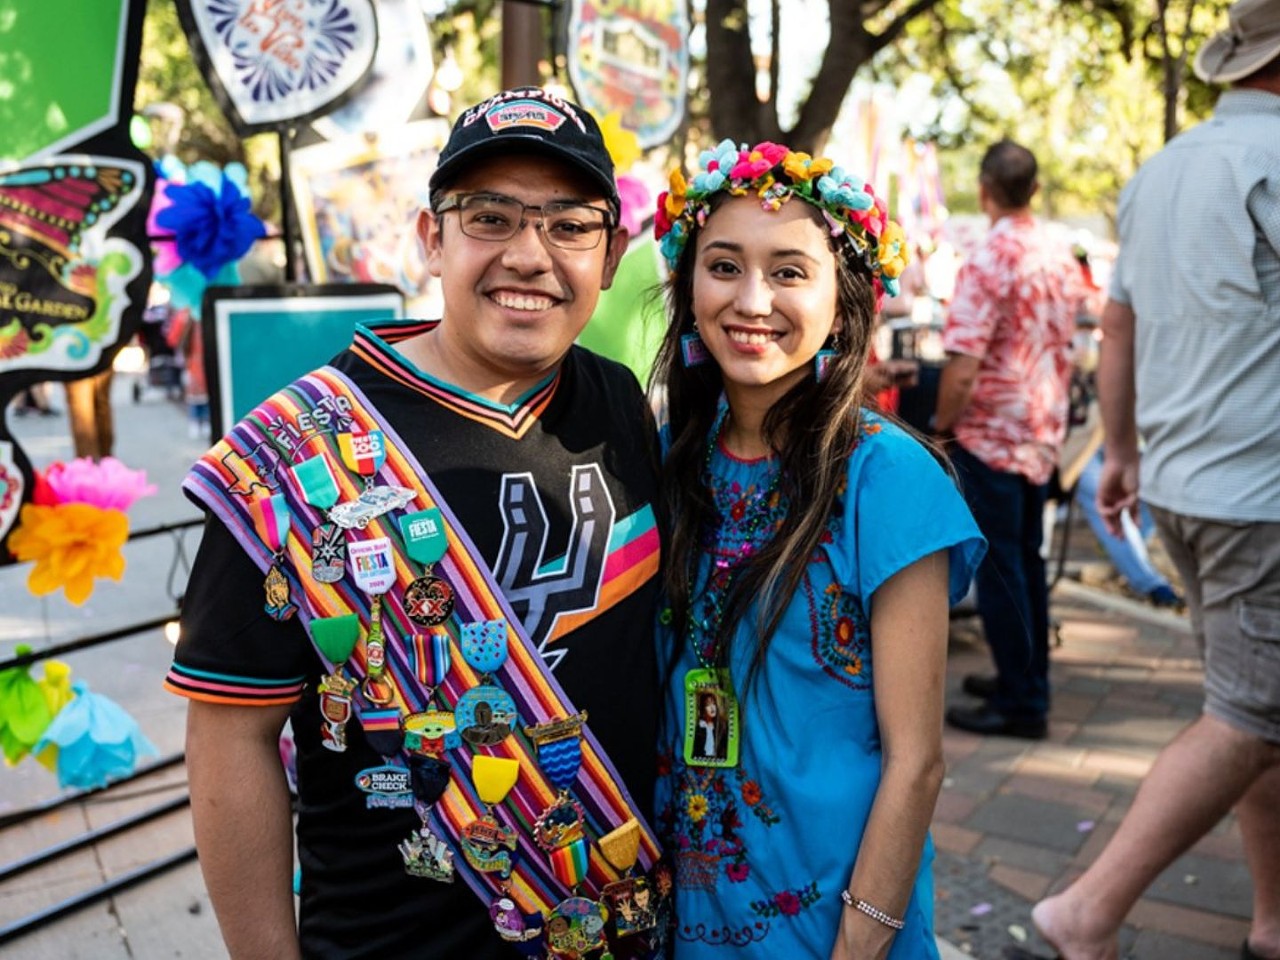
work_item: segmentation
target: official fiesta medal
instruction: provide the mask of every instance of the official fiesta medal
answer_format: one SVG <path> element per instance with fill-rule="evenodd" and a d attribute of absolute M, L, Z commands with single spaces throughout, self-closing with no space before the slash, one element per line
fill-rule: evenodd
<path fill-rule="evenodd" d="M 454 610 L 454 593 L 446 581 L 432 574 L 433 565 L 446 554 L 448 545 L 445 523 L 440 510 L 433 508 L 402 516 L 398 518 L 407 556 L 424 566 L 424 574 L 412 581 L 404 592 L 403 605 L 407 616 L 418 625 L 430 627 L 441 625 L 448 620 Z"/>
<path fill-rule="evenodd" d="M 352 715 L 351 695 L 357 685 L 342 674 L 344 664 L 354 650 L 359 638 L 359 617 L 353 613 L 340 616 L 312 619 L 310 629 L 315 645 L 333 666 L 332 673 L 322 678 L 318 687 L 320 712 L 325 723 L 321 731 L 323 747 L 336 752 L 346 751 L 345 725 Z"/>
<path fill-rule="evenodd" d="M 381 706 L 392 701 L 391 687 L 382 680 L 385 669 L 385 637 L 381 623 L 382 597 L 396 581 L 396 575 L 391 542 L 388 537 L 376 537 L 349 544 L 348 554 L 351 567 L 357 586 L 371 598 L 369 630 L 365 640 L 366 658 L 366 677 L 361 690 L 371 702 Z"/>
<path fill-rule="evenodd" d="M 262 539 L 273 557 L 272 563 L 264 580 L 265 612 L 277 621 L 286 621 L 296 613 L 297 607 L 290 600 L 290 587 L 288 579 L 283 570 L 285 549 L 290 523 L 290 517 L 286 499 L 283 494 L 275 494 L 255 501 L 253 507 Z"/>
<path fill-rule="evenodd" d="M 453 854 L 444 841 L 434 835 L 428 824 L 428 812 L 447 789 L 450 777 L 450 767 L 448 762 L 435 757 L 411 755 L 409 759 L 410 782 L 415 801 L 415 808 L 421 820 L 421 826 L 412 832 L 408 840 L 398 845 L 408 874 L 444 882 L 452 882 L 454 877 Z"/>
<path fill-rule="evenodd" d="M 499 881 L 507 881 L 514 867 L 517 847 L 517 836 L 514 830 L 500 825 L 492 808 L 502 802 L 519 777 L 519 762 L 514 759 L 475 754 L 472 759 L 472 778 L 478 798 L 488 807 L 485 814 L 465 825 L 459 834 L 464 857 L 470 866 L 477 871 L 495 875 Z"/>
<path fill-rule="evenodd" d="M 588 715 L 582 712 L 569 717 L 524 728 L 536 747 L 538 763 L 549 781 L 561 792 L 536 819 L 534 827 L 534 840 L 548 855 L 554 873 L 567 888 L 572 889 L 583 880 L 588 860 L 589 845 L 585 835 L 583 808 L 571 797 L 570 791 L 577 778 L 581 763 L 581 732 Z"/>
<path fill-rule="evenodd" d="M 518 721 L 518 712 L 514 699 L 504 690 L 490 681 L 506 661 L 508 654 L 508 628 L 504 619 L 466 623 L 460 625 L 459 640 L 463 658 L 480 676 L 479 685 L 464 692 L 455 705 L 457 727 L 462 739 L 474 746 L 490 746 L 498 744 L 513 732 Z"/>
<path fill-rule="evenodd" d="M 337 503 L 340 493 L 328 456 L 322 453 L 307 459 L 290 468 L 296 484 L 307 503 L 324 513 Z M 344 533 L 337 525 L 326 520 L 312 529 L 312 578 L 321 583 L 337 583 L 345 575 L 345 557 L 346 543 Z"/>

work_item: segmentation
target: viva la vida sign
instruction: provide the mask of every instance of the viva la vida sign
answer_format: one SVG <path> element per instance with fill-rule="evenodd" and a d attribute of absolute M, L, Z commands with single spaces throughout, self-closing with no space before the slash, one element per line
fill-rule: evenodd
<path fill-rule="evenodd" d="M 213 93 L 238 132 L 243 134 L 286 126 L 326 112 L 350 95 L 370 71 L 377 45 L 377 23 L 372 0 L 177 0 L 177 11 L 194 54 Z"/>
<path fill-rule="evenodd" d="M 578 100 L 599 117 L 618 112 L 623 126 L 635 133 L 643 149 L 667 143 L 681 125 L 684 116 L 689 66 L 687 38 L 690 28 L 684 0 L 573 0 L 569 20 L 567 46 L 569 76 Z"/>

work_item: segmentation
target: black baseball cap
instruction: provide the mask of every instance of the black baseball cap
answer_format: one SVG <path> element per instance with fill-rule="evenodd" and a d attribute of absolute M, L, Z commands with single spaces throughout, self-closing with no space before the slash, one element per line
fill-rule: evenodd
<path fill-rule="evenodd" d="M 539 87 L 520 87 L 504 91 L 466 110 L 456 121 L 429 182 L 432 195 L 446 187 L 468 164 L 489 156 L 517 152 L 536 153 L 562 160 L 588 176 L 608 201 L 616 216 L 620 210 L 620 200 L 614 176 L 614 167 L 597 123 L 588 111 L 576 104 Z"/>

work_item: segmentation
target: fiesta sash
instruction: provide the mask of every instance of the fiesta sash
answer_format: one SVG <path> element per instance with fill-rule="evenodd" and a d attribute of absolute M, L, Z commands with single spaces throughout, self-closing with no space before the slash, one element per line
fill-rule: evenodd
<path fill-rule="evenodd" d="M 539 764 L 535 746 L 521 728 L 571 717 L 577 712 L 511 610 L 468 535 L 398 435 L 350 380 L 330 366 L 300 379 L 262 403 L 196 464 L 183 487 L 222 520 L 259 567 L 267 571 L 274 557 L 254 527 L 255 502 L 280 493 L 291 518 L 280 558 L 301 620 L 309 627 L 313 619 L 357 613 L 364 631 L 370 626 L 371 598 L 357 588 L 350 574 L 331 584 L 310 577 L 312 531 L 327 518 L 307 502 L 289 467 L 322 453 L 331 459 L 340 504 L 357 500 L 366 483 L 343 468 L 338 433 L 383 431 L 387 458 L 371 482 L 411 489 L 415 498 L 405 506 L 372 518 L 364 529 L 351 529 L 352 542 L 387 536 L 393 544 L 395 583 L 381 598 L 381 627 L 386 639 L 379 689 L 390 695 L 373 708 L 362 693 L 351 697 L 357 719 L 370 713 L 383 725 L 394 710 L 402 717 L 435 707 L 452 710 L 462 695 L 479 684 L 479 674 L 460 656 L 452 656 L 452 668 L 432 696 L 416 670 L 414 634 L 444 636 L 456 652 L 461 624 L 504 619 L 509 626 L 509 656 L 492 677 L 515 701 L 519 716 L 517 731 L 482 753 L 519 762 L 519 779 L 496 810 L 518 836 L 518 855 L 507 893 L 523 910 L 547 914 L 574 892 L 558 878 L 556 864 L 534 841 L 535 821 L 561 793 Z M 594 735 L 586 727 L 581 738 L 581 768 L 571 791 L 584 810 L 589 839 L 595 840 L 633 819 L 641 826 L 637 870 L 650 871 L 660 852 L 653 834 Z M 405 589 L 418 574 L 418 566 L 406 556 L 398 516 L 438 508 L 447 526 L 448 550 L 432 571 L 451 585 L 456 600 L 452 616 L 442 625 L 425 628 L 409 620 L 402 601 Z M 431 821 L 455 851 L 463 828 L 487 813 L 472 779 L 473 749 L 465 744 L 445 753 L 453 769 L 447 788 L 431 810 Z M 621 874 L 592 842 L 577 893 L 595 898 Z M 486 905 L 495 893 L 488 880 L 457 855 L 454 868 Z M 345 674 L 359 683 L 367 677 L 363 642 L 346 661 Z M 316 649 L 328 668 L 337 666 Z M 404 749 L 396 761 L 408 765 Z"/>

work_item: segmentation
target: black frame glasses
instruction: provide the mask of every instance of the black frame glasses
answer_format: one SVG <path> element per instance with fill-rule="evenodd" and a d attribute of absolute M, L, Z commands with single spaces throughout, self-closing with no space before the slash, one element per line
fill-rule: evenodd
<path fill-rule="evenodd" d="M 473 239 L 490 242 L 505 242 L 516 236 L 529 220 L 529 211 L 535 212 L 536 228 L 548 243 L 560 249 L 582 251 L 597 249 L 602 237 L 611 231 L 613 224 L 612 210 L 576 201 L 553 201 L 540 205 L 531 205 L 506 195 L 486 193 L 465 193 L 449 196 L 437 206 L 435 213 L 440 214 L 455 210 L 459 212 L 459 225 L 463 234 Z"/>

